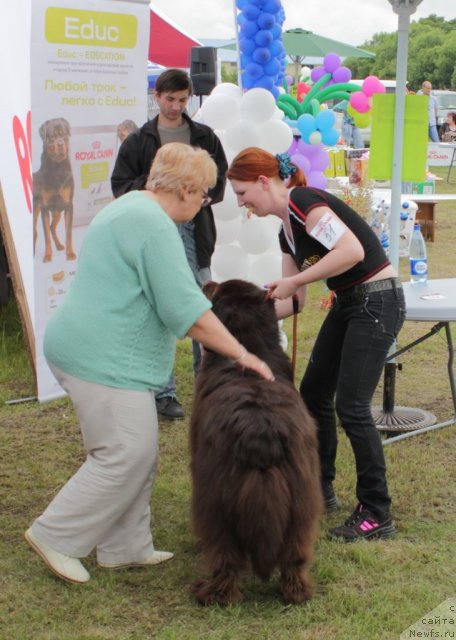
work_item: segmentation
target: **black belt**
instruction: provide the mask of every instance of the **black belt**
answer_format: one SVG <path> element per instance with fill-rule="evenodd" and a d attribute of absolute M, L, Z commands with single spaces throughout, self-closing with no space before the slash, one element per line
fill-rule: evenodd
<path fill-rule="evenodd" d="M 399 278 L 387 278 L 389 279 L 384 279 L 360 284 L 339 292 L 336 292 L 337 301 L 341 303 L 358 302 L 363 300 L 371 293 L 383 291 L 402 289 L 402 284 Z"/>

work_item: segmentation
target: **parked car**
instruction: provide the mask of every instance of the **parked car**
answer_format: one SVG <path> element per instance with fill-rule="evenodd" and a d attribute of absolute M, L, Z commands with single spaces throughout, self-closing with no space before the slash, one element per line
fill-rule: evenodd
<path fill-rule="evenodd" d="M 439 129 L 446 121 L 447 114 L 452 111 L 456 113 L 456 91 L 444 90 L 433 90 L 432 94 L 436 99 L 438 104 L 438 108 L 437 125 Z"/>

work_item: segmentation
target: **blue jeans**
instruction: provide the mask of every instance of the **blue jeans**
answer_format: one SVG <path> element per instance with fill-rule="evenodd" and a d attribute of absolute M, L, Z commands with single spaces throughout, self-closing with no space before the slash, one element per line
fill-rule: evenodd
<path fill-rule="evenodd" d="M 432 142 L 439 142 L 439 138 L 438 134 L 437 127 L 436 125 L 429 125 L 429 136 Z"/>
<path fill-rule="evenodd" d="M 196 281 L 201 288 L 205 283 L 211 279 L 211 273 L 210 268 L 199 268 L 197 260 L 196 247 L 194 237 L 194 221 L 176 225 L 183 241 L 187 259 Z M 156 393 L 155 396 L 158 399 L 165 397 L 176 397 L 177 393 L 174 375 L 173 371 L 165 388 Z M 193 367 L 196 374 L 201 360 L 201 352 L 199 343 L 192 341 L 193 363 Z"/>
<path fill-rule="evenodd" d="M 333 482 L 336 472 L 335 465 L 337 449 L 336 414 L 350 441 L 355 458 L 357 479 L 356 494 L 359 502 L 380 518 L 389 512 L 391 501 L 388 491 L 386 477 L 386 468 L 381 440 L 371 414 L 371 402 L 383 369 L 389 349 L 401 328 L 405 318 L 405 301 L 402 289 L 370 293 L 359 301 L 342 304 L 336 300 L 321 327 L 300 387 L 300 392 L 311 413 L 317 421 L 322 481 Z"/>
<path fill-rule="evenodd" d="M 348 123 L 343 123 L 342 128 L 342 136 L 347 146 L 352 146 L 356 149 L 364 148 L 364 143 L 359 129 L 355 126 Z"/>

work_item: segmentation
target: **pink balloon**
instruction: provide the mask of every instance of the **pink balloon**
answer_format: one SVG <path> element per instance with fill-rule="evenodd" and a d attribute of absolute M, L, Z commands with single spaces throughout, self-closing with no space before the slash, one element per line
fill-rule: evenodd
<path fill-rule="evenodd" d="M 364 92 L 360 91 L 356 91 L 350 95 L 349 103 L 353 108 L 360 113 L 364 113 L 368 111 L 370 107 L 368 99 Z"/>
<path fill-rule="evenodd" d="M 326 189 L 327 180 L 326 176 L 322 172 L 318 171 L 312 171 L 306 175 L 307 181 L 308 186 L 321 189 Z"/>
<path fill-rule="evenodd" d="M 365 95 L 369 97 L 376 93 L 381 91 L 380 86 L 384 91 L 384 87 L 376 76 L 369 76 L 364 79 L 362 86 L 362 90 Z"/>
<path fill-rule="evenodd" d="M 323 60 L 325 72 L 332 73 L 340 66 L 341 61 L 340 57 L 336 54 L 332 53 L 330 53 L 325 56 Z"/>

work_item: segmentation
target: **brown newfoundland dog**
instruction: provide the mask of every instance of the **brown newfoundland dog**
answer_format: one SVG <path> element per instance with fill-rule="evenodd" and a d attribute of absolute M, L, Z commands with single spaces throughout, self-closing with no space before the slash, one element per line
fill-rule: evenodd
<path fill-rule="evenodd" d="M 286 603 L 299 603 L 308 599 L 313 591 L 307 570 L 318 531 L 318 522 L 323 510 L 315 425 L 292 381 L 291 363 L 280 345 L 279 331 L 272 300 L 266 300 L 265 291 L 246 281 L 231 280 L 220 284 L 210 283 L 203 289 L 213 304 L 213 311 L 244 346 L 269 364 L 275 376 L 275 382 L 265 381 L 255 374 L 242 370 L 225 357 L 213 352 L 206 352 L 197 378 L 190 433 L 191 468 L 193 484 L 192 507 L 193 530 L 200 544 L 204 563 L 211 577 L 193 583 L 192 593 L 201 604 L 228 604 L 240 601 L 243 596 L 237 585 L 238 575 L 249 559 L 255 573 L 263 580 L 269 579 L 274 569 L 279 567 L 281 592 Z"/>

